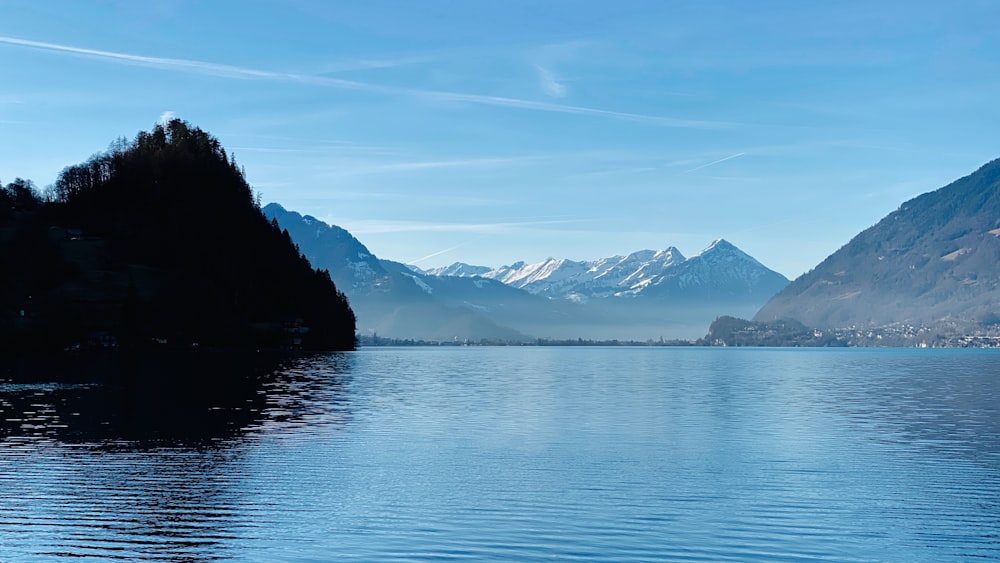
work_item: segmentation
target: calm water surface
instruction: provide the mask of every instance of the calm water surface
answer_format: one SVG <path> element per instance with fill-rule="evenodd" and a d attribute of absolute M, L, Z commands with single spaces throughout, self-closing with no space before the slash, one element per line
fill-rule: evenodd
<path fill-rule="evenodd" d="M 288 360 L 272 372 L 254 375 L 242 391 L 138 388 L 104 376 L 58 384 L 7 377 L 0 387 L 0 561 L 94 560 L 237 561 L 417 560 L 944 561 L 1000 559 L 1000 354 L 974 351 L 894 350 L 785 350 L 648 348 L 449 348 L 441 349 L 377 349 Z"/>

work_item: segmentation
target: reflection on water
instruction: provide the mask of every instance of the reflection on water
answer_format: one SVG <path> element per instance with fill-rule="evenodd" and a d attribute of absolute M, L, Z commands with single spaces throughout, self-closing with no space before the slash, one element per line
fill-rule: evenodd
<path fill-rule="evenodd" d="M 72 357 L 59 362 L 43 361 L 41 370 L 10 370 L 0 387 L 0 541 L 2 560 L 67 557 L 112 560 L 201 561 L 232 557 L 223 546 L 258 526 L 246 513 L 247 505 L 241 494 L 246 443 L 259 434 L 302 426 L 345 425 L 349 418 L 341 386 L 350 369 L 350 356 L 341 354 L 296 357 L 205 352 L 137 358 L 103 357 Z"/>
<path fill-rule="evenodd" d="M 905 443 L 913 447 L 938 449 L 940 455 L 975 458 L 984 457 L 1000 462 L 1000 444 L 994 438 L 1000 435 L 1000 384 L 1000 359 L 991 351 L 942 350 L 935 353 L 932 362 L 918 354 L 896 352 L 891 368 L 875 373 L 871 364 L 862 358 L 849 359 L 837 367 L 838 377 L 832 381 L 828 379 L 825 398 L 829 408 L 841 413 L 853 424 L 866 429 L 869 435 L 889 443 Z"/>
<path fill-rule="evenodd" d="M 27 561 L 61 559 L 180 561 L 231 560 L 280 561 L 469 559 L 473 560 L 898 561 L 993 560 L 1000 552 L 1000 355 L 981 352 L 890 350 L 750 350 L 626 348 L 450 348 L 446 349 L 364 349 L 359 352 L 294 358 L 197 354 L 134 360 L 97 358 L 91 364 L 8 367 L 0 382 L 0 560 Z M 156 374 L 158 383 L 138 383 L 137 373 Z"/>
<path fill-rule="evenodd" d="M 210 444 L 236 438 L 260 426 L 310 424 L 327 419 L 344 401 L 337 386 L 349 366 L 349 354 L 295 357 L 273 354 L 208 351 L 185 353 L 164 353 L 133 358 L 114 355 L 87 357 L 77 356 L 45 361 L 42 374 L 9 373 L 0 382 L 0 437 L 6 442 L 50 440 L 68 443 L 87 443 L 106 448 L 134 448 Z"/>

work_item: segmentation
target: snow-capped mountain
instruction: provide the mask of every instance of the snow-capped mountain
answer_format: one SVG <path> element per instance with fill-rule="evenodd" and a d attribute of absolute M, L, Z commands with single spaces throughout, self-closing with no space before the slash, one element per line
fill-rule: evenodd
<path fill-rule="evenodd" d="M 698 254 L 664 271 L 662 276 L 650 284 L 647 296 L 684 295 L 688 300 L 697 298 L 726 301 L 749 299 L 759 306 L 788 284 L 789 280 L 782 275 L 766 267 L 758 261 L 724 239 L 718 239 Z"/>
<path fill-rule="evenodd" d="M 688 298 L 720 298 L 751 297 L 761 294 L 764 301 L 785 286 L 788 281 L 727 241 L 719 239 L 697 255 L 686 259 L 675 246 L 662 250 L 643 250 L 624 256 L 616 256 L 589 262 L 550 258 L 541 262 L 529 264 L 521 262 L 486 271 L 484 267 L 457 263 L 441 270 L 455 275 L 493 279 L 538 295 L 581 301 L 598 298 L 637 296 L 644 293 L 663 295 L 667 293 Z"/>
<path fill-rule="evenodd" d="M 714 319 L 722 315 L 751 317 L 764 302 L 789 282 L 726 241 L 719 240 L 700 253 L 687 259 L 675 248 L 648 250 L 587 262 L 552 259 L 533 264 L 517 263 L 495 269 L 458 263 L 446 268 L 424 271 L 409 265 L 377 258 L 364 245 L 345 230 L 272 204 L 262 208 L 267 218 L 277 220 L 315 267 L 328 269 L 337 287 L 346 293 L 358 318 L 358 329 L 364 333 L 402 339 L 451 340 L 456 339 L 522 341 L 534 337 L 564 339 L 604 339 L 697 338 L 703 336 Z"/>
<path fill-rule="evenodd" d="M 334 281 L 341 290 L 366 287 L 387 274 L 380 261 L 359 241 L 343 228 L 330 225 L 314 217 L 287 210 L 277 203 L 270 203 L 262 208 L 265 217 L 277 221 L 280 227 L 288 231 L 289 235 L 314 266 L 328 269 Z"/>
<path fill-rule="evenodd" d="M 421 270 L 411 265 L 415 270 L 428 275 L 439 276 L 446 276 L 467 277 L 480 276 L 490 271 L 491 268 L 483 266 L 475 266 L 457 262 L 449 266 L 445 267 L 432 268 L 427 270 Z"/>
<path fill-rule="evenodd" d="M 515 302 L 522 295 L 537 302 L 519 305 L 516 310 L 538 310 L 543 299 L 490 280 L 430 276 L 406 265 L 377 258 L 363 244 L 344 229 L 324 223 L 314 217 L 286 210 L 276 202 L 261 208 L 266 218 L 276 221 L 286 231 L 314 267 L 327 269 L 338 288 L 346 294 L 357 317 L 357 327 L 364 335 L 377 334 L 385 337 L 436 340 L 495 339 L 514 341 L 527 339 L 525 335 L 507 326 L 502 326 L 487 312 L 503 309 L 503 305 Z"/>
<path fill-rule="evenodd" d="M 491 271 L 480 276 L 486 278 L 495 279 L 511 286 L 520 288 L 535 294 L 544 294 L 548 296 L 563 296 L 555 290 L 572 283 L 586 274 L 588 267 L 587 263 L 568 260 L 558 260 L 550 258 L 545 261 L 533 264 L 527 264 L 520 262 Z"/>
<path fill-rule="evenodd" d="M 567 298 L 584 302 L 590 298 L 636 293 L 654 281 L 671 266 L 685 259 L 674 246 L 661 251 L 643 250 L 624 256 L 616 256 L 589 262 L 551 259 L 533 265 L 520 262 L 481 274 L 479 276 L 498 280 L 533 293 L 556 298 Z"/>

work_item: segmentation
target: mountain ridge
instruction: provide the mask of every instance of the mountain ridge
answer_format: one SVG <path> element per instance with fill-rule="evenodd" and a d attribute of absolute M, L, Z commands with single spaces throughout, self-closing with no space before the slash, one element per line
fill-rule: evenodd
<path fill-rule="evenodd" d="M 969 330 L 1000 319 L 1000 158 L 943 187 L 908 200 L 873 226 L 864 230 L 814 268 L 796 279 L 761 308 L 754 318 L 760 322 L 787 317 L 818 328 L 871 327 L 904 324 L 934 327 L 942 331 Z"/>
<path fill-rule="evenodd" d="M 494 269 L 461 263 L 426 271 L 430 275 L 453 275 L 494 279 L 539 295 L 583 301 L 593 298 L 622 297 L 628 295 L 638 295 L 646 291 L 664 293 L 668 287 L 675 291 L 683 291 L 687 288 L 705 286 L 728 270 L 727 283 L 747 283 L 747 294 L 754 294 L 752 287 L 759 283 L 766 284 L 765 293 L 773 288 L 775 292 L 789 282 L 787 278 L 765 266 L 725 239 L 719 238 L 697 254 L 686 259 L 676 247 L 670 246 L 661 250 L 640 250 L 624 256 L 619 255 L 590 261 L 579 261 L 551 258 L 535 263 L 520 261 Z M 733 294 L 740 292 L 731 287 Z M 739 272 L 732 271 L 738 265 Z M 660 290 L 651 289 L 663 285 Z"/>
<path fill-rule="evenodd" d="M 502 326 L 474 308 L 462 307 L 461 303 L 442 299 L 442 292 L 423 282 L 423 274 L 401 263 L 377 258 L 367 247 L 345 229 L 327 224 L 311 216 L 288 210 L 277 203 L 270 203 L 261 208 L 267 218 L 275 221 L 288 232 L 303 254 L 313 263 L 328 269 L 333 280 L 346 293 L 358 319 L 358 331 L 365 335 L 380 335 L 391 338 L 440 341 L 463 340 L 498 340 L 514 342 L 528 340 L 527 336 L 507 326 Z"/>
<path fill-rule="evenodd" d="M 751 315 L 770 297 L 789 281 L 721 238 L 688 260 L 674 246 L 663 250 L 644 250 L 588 262 L 552 258 L 535 264 L 515 263 L 496 270 L 459 263 L 425 271 L 413 266 L 378 258 L 344 229 L 324 229 L 315 218 L 286 210 L 276 203 L 264 207 L 264 213 L 288 230 L 306 257 L 330 270 L 332 279 L 348 294 L 362 332 L 398 339 L 450 340 L 456 339 L 522 341 L 534 338 L 644 339 L 657 338 L 699 338 L 719 314 Z M 734 263 L 746 271 L 722 274 L 717 269 L 733 268 Z M 761 270 L 752 276 L 746 272 L 755 269 Z M 739 279 L 751 284 L 741 288 Z"/>

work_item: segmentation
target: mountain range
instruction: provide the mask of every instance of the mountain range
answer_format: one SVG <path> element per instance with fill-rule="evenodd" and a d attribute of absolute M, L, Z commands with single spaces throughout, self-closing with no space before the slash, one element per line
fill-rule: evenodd
<path fill-rule="evenodd" d="M 355 332 L 403 340 L 474 341 L 696 339 L 711 331 L 702 341 L 762 342 L 762 335 L 775 342 L 829 342 L 831 328 L 838 342 L 862 343 L 887 336 L 902 343 L 913 334 L 937 333 L 944 341 L 959 342 L 966 336 L 1000 343 L 1000 159 L 989 162 L 968 176 L 907 201 L 792 283 L 722 238 L 690 258 L 671 246 L 589 261 L 550 258 L 536 263 L 517 262 L 497 268 L 459 263 L 430 270 L 378 258 L 348 231 L 273 203 L 261 209 L 241 171 L 212 136 L 177 119 L 64 170 L 43 198 L 27 180 L 0 187 L 0 252 L 19 267 L 0 277 L 1 332 L 8 343 L 54 347 L 82 346 L 81 335 L 99 334 L 128 343 L 156 341 L 352 349 Z"/>
<path fill-rule="evenodd" d="M 521 262 L 495 269 L 458 263 L 446 268 L 425 271 L 393 261 L 379 259 L 346 230 L 271 203 L 262 210 L 287 230 L 302 252 L 316 267 L 328 269 L 336 285 L 348 295 L 361 332 L 394 338 L 435 340 L 494 339 L 514 341 L 536 338 L 573 339 L 615 339 L 696 338 L 702 336 L 715 318 L 726 313 L 749 316 L 789 282 L 785 277 L 769 269 L 725 240 L 717 240 L 699 254 L 686 259 L 676 248 L 644 251 L 588 262 L 552 258 L 532 265 Z"/>
<path fill-rule="evenodd" d="M 874 327 L 905 325 L 927 327 L 939 332 L 971 333 L 1000 324 L 1000 163 L 1000 158 L 986 164 L 973 173 L 936 190 L 909 200 L 873 226 L 863 231 L 809 272 L 799 277 L 767 303 L 754 318 L 759 321 L 787 318 L 817 328 Z"/>
<path fill-rule="evenodd" d="M 675 247 L 660 251 L 643 250 L 624 256 L 617 256 L 589 262 L 550 258 L 542 262 L 527 264 L 520 262 L 494 269 L 457 263 L 447 267 L 429 270 L 425 273 L 437 276 L 479 277 L 497 280 L 533 294 L 579 301 L 638 293 L 662 276 L 666 269 L 686 260 Z"/>
<path fill-rule="evenodd" d="M 520 262 L 494 269 L 458 263 L 425 272 L 437 276 L 477 277 L 496 280 L 536 295 L 585 303 L 594 300 L 613 298 L 646 297 L 691 304 L 697 301 L 735 303 L 763 303 L 788 283 L 787 278 L 771 270 L 724 239 L 718 239 L 703 251 L 687 259 L 674 246 L 663 250 L 643 250 L 624 256 L 616 256 L 588 262 L 552 258 L 533 264 Z"/>

